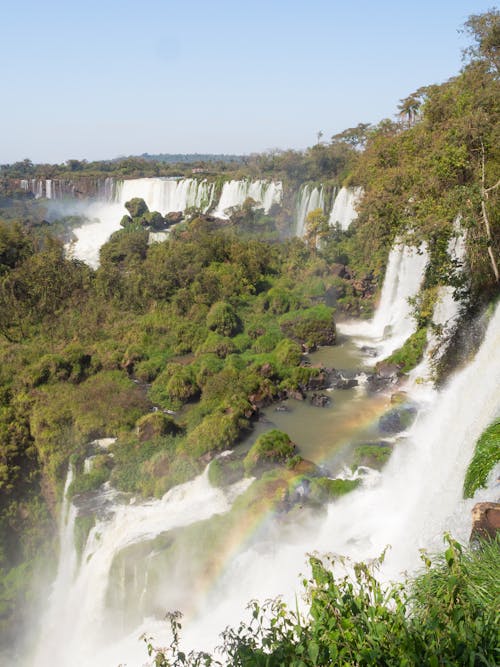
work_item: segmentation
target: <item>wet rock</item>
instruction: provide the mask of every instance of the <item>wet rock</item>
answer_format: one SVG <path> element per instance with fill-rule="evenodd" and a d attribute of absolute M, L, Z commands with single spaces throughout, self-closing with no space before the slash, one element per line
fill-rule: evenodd
<path fill-rule="evenodd" d="M 394 434 L 406 430 L 413 422 L 416 416 L 417 410 L 415 405 L 408 403 L 404 403 L 396 406 L 380 417 L 379 422 L 379 432 L 387 434 Z"/>
<path fill-rule="evenodd" d="M 359 384 L 359 380 L 350 373 L 346 371 L 339 371 L 332 369 L 329 374 L 328 378 L 330 387 L 336 389 L 351 389 Z"/>
<path fill-rule="evenodd" d="M 500 503 L 488 502 L 480 502 L 475 505 L 472 510 L 472 527 L 470 539 L 470 543 L 476 543 L 482 539 L 495 539 L 496 535 L 500 532 Z"/>
<path fill-rule="evenodd" d="M 322 407 L 323 408 L 329 406 L 331 402 L 330 398 L 324 394 L 316 393 L 316 392 L 311 395 L 310 401 L 311 405 L 318 407 Z"/>
<path fill-rule="evenodd" d="M 395 364 L 383 362 L 380 362 L 376 367 L 377 372 L 381 377 L 386 378 L 397 378 L 400 373 L 400 368 Z"/>
<path fill-rule="evenodd" d="M 275 409 L 276 412 L 291 412 L 291 410 L 288 406 L 284 404 L 279 404 Z"/>
<path fill-rule="evenodd" d="M 385 389 L 390 385 L 395 383 L 398 380 L 393 377 L 384 377 L 378 374 L 379 373 L 375 373 L 367 376 L 366 384 L 368 392 L 372 393 L 381 391 Z"/>
<path fill-rule="evenodd" d="M 297 389 L 295 390 L 288 390 L 288 397 L 297 400 L 302 401 L 305 399 L 305 395 L 303 391 L 301 389 Z"/>
<path fill-rule="evenodd" d="M 377 356 L 377 349 L 373 347 L 365 345 L 361 346 L 360 351 L 365 355 L 373 358 Z"/>
<path fill-rule="evenodd" d="M 310 378 L 307 385 L 307 390 L 314 391 L 325 389 L 328 385 L 328 381 L 329 379 L 327 374 L 322 370 L 318 375 Z"/>
<path fill-rule="evenodd" d="M 184 216 L 182 211 L 178 211 L 176 212 L 170 212 L 168 213 L 164 216 L 167 226 L 173 225 L 182 222 Z"/>

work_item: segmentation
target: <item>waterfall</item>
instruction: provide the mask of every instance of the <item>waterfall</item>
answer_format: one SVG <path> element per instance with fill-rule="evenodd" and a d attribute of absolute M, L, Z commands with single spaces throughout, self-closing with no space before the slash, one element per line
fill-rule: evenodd
<path fill-rule="evenodd" d="M 388 356 L 402 345 L 405 341 L 416 329 L 416 324 L 412 316 L 411 307 L 409 300 L 417 295 L 421 286 L 428 261 L 428 254 L 424 243 L 418 248 L 406 246 L 396 241 L 390 252 L 379 305 L 372 320 L 368 322 L 359 322 L 339 324 L 339 331 L 357 337 L 365 343 L 375 344 L 377 351 L 375 362 Z"/>
<path fill-rule="evenodd" d="M 115 503 L 111 516 L 108 515 L 97 523 L 90 533 L 82 555 L 80 569 L 75 577 L 76 555 L 72 540 L 76 510 L 72 504 L 70 512 L 71 520 L 66 521 L 62 532 L 59 568 L 41 638 L 40 646 L 33 667 L 66 667 L 71 664 L 76 667 L 93 665 L 103 667 L 116 663 L 103 658 L 101 663 L 96 655 L 109 639 L 112 628 L 104 625 L 106 596 L 111 568 L 114 559 L 124 548 L 178 527 L 187 525 L 227 511 L 234 497 L 243 491 L 251 481 L 247 479 L 231 487 L 225 492 L 209 485 L 207 468 L 203 474 L 191 481 L 173 488 L 159 500 L 152 500 L 139 504 Z M 144 657 L 143 647 L 135 645 L 135 649 L 139 649 L 138 657 Z M 171 587 L 175 589 L 175 581 L 171 580 Z"/>
<path fill-rule="evenodd" d="M 404 441 L 398 443 L 386 468 L 366 484 L 328 506 L 328 511 L 320 526 L 310 530 L 299 525 L 284 527 L 278 522 L 274 523 L 264 542 L 251 542 L 251 546 L 233 555 L 196 615 L 182 624 L 186 647 L 211 648 L 223 628 L 237 623 L 249 598 L 263 599 L 282 593 L 293 604 L 299 571 L 304 571 L 305 551 L 334 552 L 365 560 L 380 555 L 387 545 L 391 545 L 384 562 L 382 573 L 383 578 L 399 577 L 403 571 L 418 566 L 420 548 L 439 549 L 443 533 L 452 521 L 466 537 L 470 526 L 470 516 L 459 514 L 464 505 L 461 496 L 463 478 L 476 441 L 488 424 L 500 414 L 500 305 L 491 318 L 481 347 L 470 364 L 454 376 L 442 393 L 435 392 L 422 409 Z M 61 626 L 45 631 L 43 642 L 48 648 L 58 643 L 57 652 L 46 651 L 47 659 L 36 662 L 36 667 L 60 667 L 70 664 L 76 667 L 105 667 L 117 663 L 141 664 L 145 657 L 144 646 L 137 638 L 142 631 L 153 633 L 160 644 L 166 640 L 166 623 L 147 618 L 133 630 L 120 638 L 114 637 L 104 609 L 112 561 L 122 549 L 162 533 L 227 511 L 237 491 L 230 497 L 209 485 L 206 471 L 202 476 L 170 491 L 160 500 L 134 504 L 115 504 L 112 515 L 100 521 L 91 532 L 84 551 L 80 571 L 71 580 L 57 610 L 50 604 L 50 618 L 63 618 Z M 164 584 L 175 589 L 178 584 L 175 568 L 163 573 Z M 144 573 L 139 583 L 156 587 Z M 60 571 L 64 570 L 63 561 L 69 554 L 62 549 Z M 140 571 L 147 569 L 144 560 L 136 562 Z M 126 573 L 122 570 L 123 586 L 127 584 Z M 135 568 L 131 574 L 135 579 L 139 571 Z"/>
<path fill-rule="evenodd" d="M 73 469 L 70 465 L 65 485 L 59 524 L 59 559 L 57 573 L 48 602 L 48 607 L 43 619 L 41 635 L 44 639 L 40 643 L 35 659 L 35 665 L 49 665 L 64 664 L 59 662 L 64 653 L 64 647 L 61 638 L 71 631 L 74 618 L 66 613 L 66 601 L 68 593 L 71 589 L 76 571 L 77 557 L 74 541 L 74 529 L 77 512 L 75 506 L 68 501 L 68 490 L 73 478 Z"/>
<path fill-rule="evenodd" d="M 313 187 L 307 184 L 300 188 L 297 201 L 296 214 L 296 235 L 299 237 L 303 237 L 305 230 L 305 223 L 308 213 L 316 209 L 320 208 L 324 210 L 324 205 L 323 186 Z"/>
<path fill-rule="evenodd" d="M 240 206 L 244 203 L 247 198 L 252 198 L 258 206 L 263 208 L 266 214 L 273 204 L 281 205 L 282 199 L 282 182 L 258 180 L 253 181 L 247 180 L 231 180 L 223 184 L 221 195 L 214 214 L 215 216 L 223 219 L 228 217 L 228 210 L 233 207 Z"/>
<path fill-rule="evenodd" d="M 142 178 L 121 181 L 117 184 L 115 197 L 115 201 L 123 205 L 132 198 L 143 198 L 151 211 L 158 211 L 163 214 L 180 211 L 184 212 L 188 208 L 194 207 L 205 212 L 212 206 L 215 189 L 215 184 L 202 180 L 186 178 L 182 179 L 160 178 Z"/>
<path fill-rule="evenodd" d="M 363 194 L 363 187 L 354 187 L 352 188 L 342 187 L 334 200 L 329 219 L 329 225 L 334 226 L 338 223 L 343 230 L 348 229 L 350 225 L 357 217 L 356 206 L 360 200 Z"/>

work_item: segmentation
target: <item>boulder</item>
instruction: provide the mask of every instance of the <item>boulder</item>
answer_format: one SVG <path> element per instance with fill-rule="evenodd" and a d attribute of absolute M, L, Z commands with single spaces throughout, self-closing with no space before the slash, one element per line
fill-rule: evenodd
<path fill-rule="evenodd" d="M 415 405 L 408 403 L 404 403 L 394 407 L 379 418 L 379 432 L 387 434 L 394 434 L 406 430 L 413 422 L 417 414 L 417 410 Z"/>
<path fill-rule="evenodd" d="M 143 198 L 133 198 L 125 203 L 125 207 L 128 211 L 132 219 L 133 218 L 137 218 L 142 216 L 149 211 L 148 207 Z"/>
<path fill-rule="evenodd" d="M 500 503 L 490 502 L 480 502 L 475 505 L 472 510 L 472 526 L 470 542 L 474 543 L 481 539 L 495 539 L 496 535 L 500 532 Z"/>
<path fill-rule="evenodd" d="M 291 389 L 287 391 L 288 398 L 290 398 L 301 401 L 305 399 L 305 395 L 303 391 L 300 389 Z"/>
<path fill-rule="evenodd" d="M 177 211 L 179 212 L 172 212 L 168 213 L 164 216 L 167 226 L 173 225 L 182 222 L 184 216 L 182 211 Z"/>
<path fill-rule="evenodd" d="M 376 367 L 377 372 L 381 377 L 386 378 L 397 379 L 400 372 L 400 368 L 395 364 L 382 361 Z"/>
<path fill-rule="evenodd" d="M 333 369 L 329 372 L 329 387 L 336 389 L 351 389 L 359 384 L 357 377 L 349 377 L 350 373 Z"/>
<path fill-rule="evenodd" d="M 311 405 L 318 407 L 322 407 L 323 408 L 329 406 L 331 402 L 330 398 L 324 394 L 314 392 L 311 397 L 310 400 Z"/>

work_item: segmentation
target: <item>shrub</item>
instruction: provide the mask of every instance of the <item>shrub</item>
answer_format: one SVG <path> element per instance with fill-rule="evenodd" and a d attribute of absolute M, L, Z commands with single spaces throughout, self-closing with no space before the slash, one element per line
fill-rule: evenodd
<path fill-rule="evenodd" d="M 208 313 L 206 319 L 206 324 L 209 329 L 223 336 L 231 337 L 237 333 L 240 328 L 240 321 L 234 309 L 229 303 L 220 301 L 213 304 Z"/>
<path fill-rule="evenodd" d="M 336 330 L 333 318 L 333 309 L 323 305 L 320 305 L 303 310 L 288 313 L 280 318 L 280 328 L 285 335 L 301 343 L 311 345 L 331 345 L 335 343 L 336 337 Z"/>

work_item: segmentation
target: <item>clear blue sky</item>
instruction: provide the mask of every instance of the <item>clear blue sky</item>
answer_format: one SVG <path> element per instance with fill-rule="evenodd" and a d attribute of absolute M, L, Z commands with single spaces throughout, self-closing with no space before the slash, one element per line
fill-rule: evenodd
<path fill-rule="evenodd" d="M 0 164 L 29 157 L 36 162 L 61 162 L 71 158 L 101 159 L 131 154 L 167 152 L 247 153 L 275 148 L 303 148 L 314 143 L 319 129 L 326 138 L 359 122 L 375 122 L 395 114 L 398 101 L 422 85 L 441 82 L 460 71 L 462 49 L 469 41 L 457 31 L 470 14 L 483 12 L 495 3 L 472 0 L 357 0 L 97 0 L 0 0 L 0 61 L 1 65 Z"/>

